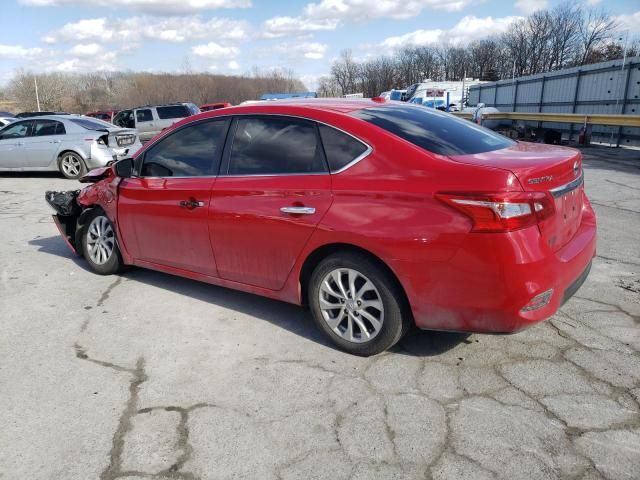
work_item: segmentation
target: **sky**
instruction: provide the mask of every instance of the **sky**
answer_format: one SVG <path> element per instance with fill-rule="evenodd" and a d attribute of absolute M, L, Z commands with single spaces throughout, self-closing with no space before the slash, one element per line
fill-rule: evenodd
<path fill-rule="evenodd" d="M 291 69 L 310 88 L 314 88 L 319 77 L 329 72 L 332 63 L 343 49 L 351 49 L 355 58 L 364 59 L 390 53 L 403 46 L 444 43 L 463 44 L 504 30 L 512 22 L 540 8 L 552 8 L 558 0 L 317 0 L 312 2 L 296 0 L 0 0 L 0 84 L 6 83 L 17 69 L 41 72 L 145 71 L 152 72 L 174 72 L 199 71 L 223 74 L 242 74 L 254 70 Z M 640 35 L 640 0 L 584 0 L 580 3 L 606 9 L 632 37 Z"/>

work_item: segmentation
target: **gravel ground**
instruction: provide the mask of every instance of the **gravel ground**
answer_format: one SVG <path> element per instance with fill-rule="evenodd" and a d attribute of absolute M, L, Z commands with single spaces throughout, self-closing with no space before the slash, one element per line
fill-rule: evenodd
<path fill-rule="evenodd" d="M 640 479 L 640 151 L 586 148 L 586 188 L 599 217 L 599 247 L 591 275 L 576 296 L 553 318 L 515 336 L 496 336 L 414 332 L 390 352 L 365 360 L 335 351 L 315 330 L 308 314 L 297 307 L 156 272 L 134 269 L 117 278 L 92 275 L 82 260 L 73 257 L 55 230 L 42 194 L 47 189 L 74 189 L 79 184 L 51 175 L 0 175 L 0 412 L 0 479 L 227 479 L 234 478 L 285 479 L 578 479 Z"/>

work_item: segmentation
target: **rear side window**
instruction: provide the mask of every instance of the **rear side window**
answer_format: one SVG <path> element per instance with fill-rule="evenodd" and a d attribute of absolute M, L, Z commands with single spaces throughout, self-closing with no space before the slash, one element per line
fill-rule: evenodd
<path fill-rule="evenodd" d="M 356 111 L 352 115 L 386 130 L 391 133 L 428 151 L 443 155 L 461 155 L 482 153 L 505 148 L 515 144 L 512 140 L 477 125 L 467 120 L 459 119 L 450 114 L 424 107 L 405 105 L 395 106 L 374 107 Z"/>
<path fill-rule="evenodd" d="M 65 135 L 65 130 L 64 125 L 60 122 L 52 120 L 36 120 L 34 130 L 32 134 L 34 136 Z"/>
<path fill-rule="evenodd" d="M 351 136 L 334 128 L 324 125 L 319 125 L 319 130 L 327 159 L 329 166 L 331 172 L 339 171 L 362 155 L 368 151 L 368 146 Z"/>
<path fill-rule="evenodd" d="M 229 122 L 227 119 L 203 122 L 184 127 L 162 139 L 145 153 L 141 173 L 142 177 L 188 177 L 213 175 L 217 174 L 218 167 L 222 152 Z"/>
<path fill-rule="evenodd" d="M 136 110 L 136 118 L 137 122 L 146 122 L 153 121 L 153 118 L 152 113 L 150 109 L 144 109 L 142 110 Z"/>
<path fill-rule="evenodd" d="M 190 116 L 191 114 L 189 110 L 186 106 L 182 105 L 176 105 L 174 106 L 170 106 L 158 107 L 156 108 L 158 115 L 159 119 L 165 119 L 184 118 Z"/>
<path fill-rule="evenodd" d="M 84 128 L 88 130 L 101 131 L 107 131 L 108 126 L 98 120 L 94 120 L 86 118 L 70 118 L 69 121 Z"/>
<path fill-rule="evenodd" d="M 230 154 L 228 172 L 231 175 L 308 174 L 326 172 L 327 170 L 319 142 L 315 124 L 309 121 L 285 117 L 269 117 L 267 118 L 242 118 L 238 120 Z"/>

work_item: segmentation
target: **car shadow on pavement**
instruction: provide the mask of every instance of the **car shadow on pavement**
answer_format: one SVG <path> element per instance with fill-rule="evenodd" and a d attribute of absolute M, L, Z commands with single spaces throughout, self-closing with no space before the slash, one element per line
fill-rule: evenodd
<path fill-rule="evenodd" d="M 133 267 L 120 275 L 125 278 L 183 295 L 221 307 L 265 320 L 278 327 L 332 349 L 336 347 L 314 326 L 309 310 L 302 307 L 248 293 L 242 292 L 156 271 Z M 424 331 L 413 329 L 404 339 L 389 351 L 399 354 L 413 356 L 435 356 L 447 351 L 462 343 L 471 343 L 466 338 L 470 335 L 445 332 Z M 70 259 L 78 266 L 86 271 L 92 272 L 82 258 L 72 253 L 59 236 L 32 239 L 28 244 L 40 247 L 37 251 Z"/>
<path fill-rule="evenodd" d="M 60 236 L 54 236 L 50 237 L 37 237 L 34 239 L 29 241 L 27 244 L 38 247 L 38 252 L 41 252 L 66 258 L 72 261 L 78 266 L 84 270 L 89 272 L 93 272 L 86 263 L 80 256 L 73 253 Z"/>

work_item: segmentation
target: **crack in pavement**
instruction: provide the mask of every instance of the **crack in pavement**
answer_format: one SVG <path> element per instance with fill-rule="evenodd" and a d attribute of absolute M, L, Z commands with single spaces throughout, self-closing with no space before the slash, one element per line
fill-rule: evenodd
<path fill-rule="evenodd" d="M 100 480 L 112 480 L 121 476 L 122 456 L 124 448 L 124 438 L 127 432 L 131 430 L 132 426 L 131 418 L 136 414 L 140 385 L 148 379 L 144 367 L 144 357 L 139 357 L 136 363 L 136 368 L 130 372 L 132 376 L 129 387 L 129 398 L 121 415 L 117 429 L 113 436 L 112 443 L 112 447 L 109 455 L 110 459 L 109 465 L 104 469 L 100 476 Z"/>

